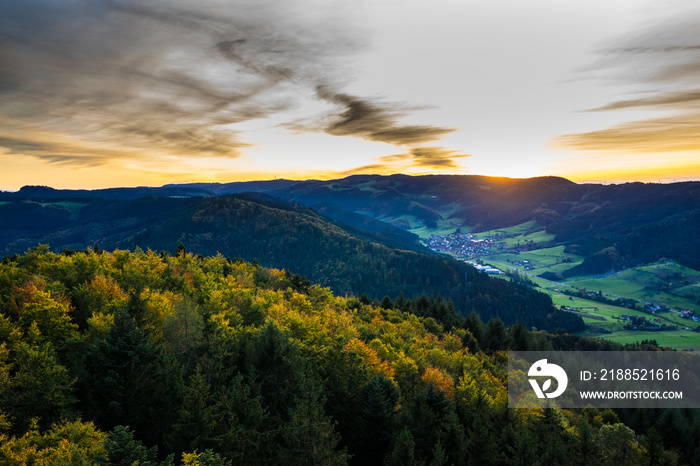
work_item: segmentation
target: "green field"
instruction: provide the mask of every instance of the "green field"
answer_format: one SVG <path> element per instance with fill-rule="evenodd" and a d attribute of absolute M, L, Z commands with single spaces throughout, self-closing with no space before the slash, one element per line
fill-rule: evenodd
<path fill-rule="evenodd" d="M 523 246 L 532 243 L 538 245 L 549 244 L 556 235 L 545 233 L 547 232 L 543 230 L 536 231 L 522 234 L 517 234 L 514 236 L 508 236 L 496 239 L 498 242 L 503 243 L 509 248 Z M 476 234 L 475 237 L 482 239 L 494 238 L 492 236 L 481 234 Z"/>
<path fill-rule="evenodd" d="M 700 334 L 683 328 L 696 329 L 700 324 L 683 318 L 676 312 L 662 312 L 655 316 L 626 308 L 582 298 L 566 296 L 559 291 L 565 288 L 601 292 L 610 299 L 625 298 L 637 301 L 639 306 L 647 303 L 667 307 L 676 311 L 687 309 L 700 314 L 700 272 L 680 265 L 672 261 L 662 261 L 622 271 L 605 276 L 582 276 L 554 282 L 537 277 L 546 272 L 561 273 L 581 263 L 585 258 L 564 252 L 565 247 L 561 245 L 527 251 L 493 254 L 481 257 L 482 262 L 505 271 L 517 270 L 525 277 L 539 286 L 541 291 L 548 293 L 557 307 L 563 306 L 573 308 L 591 328 L 584 334 L 608 339 L 622 343 L 628 343 L 646 339 L 655 339 L 661 345 L 684 349 L 700 350 Z M 497 240 L 505 242 L 508 247 L 525 246 L 530 241 L 536 245 L 547 245 L 554 237 L 539 229 L 535 222 L 529 222 L 518 226 L 475 234 L 480 239 L 493 238 L 500 233 L 509 237 Z M 644 316 L 650 321 L 658 324 L 677 325 L 680 330 L 647 331 L 623 330 L 625 322 L 618 319 L 621 314 L 632 316 Z M 523 265 L 514 265 L 513 261 L 518 261 Z"/>
<path fill-rule="evenodd" d="M 83 202 L 79 202 L 65 201 L 55 202 L 41 203 L 32 201 L 32 203 L 36 203 L 41 205 L 43 207 L 51 205 L 59 206 L 65 208 L 70 213 L 71 219 L 76 219 L 80 211 L 87 203 Z M 8 201 L 0 201 L 0 205 L 7 204 L 11 203 Z"/>
<path fill-rule="evenodd" d="M 662 261 L 622 271 L 606 276 L 581 276 L 561 281 L 561 286 L 569 285 L 577 288 L 603 292 L 611 297 L 621 297 L 633 299 L 639 302 L 668 307 L 677 310 L 688 309 L 700 314 L 700 272 L 683 266 L 673 261 Z M 533 278 L 546 272 L 561 273 L 583 262 L 583 257 L 565 253 L 562 245 L 519 252 L 488 255 L 481 258 L 485 263 L 489 263 L 503 270 L 513 268 L 530 275 L 532 280 L 542 286 L 549 286 L 548 282 Z M 530 238 L 536 245 L 550 241 L 552 236 L 541 230 L 507 238 L 507 244 L 525 244 Z M 538 226 L 535 222 L 529 222 L 506 229 L 491 230 L 475 236 L 492 236 L 500 232 L 511 234 L 528 231 Z M 513 261 L 528 261 L 527 264 L 514 266 Z"/>
<path fill-rule="evenodd" d="M 46 203 L 42 203 L 41 206 L 54 205 L 61 206 L 70 212 L 71 219 L 76 219 L 80 211 L 87 203 L 83 203 L 67 201 L 60 201 L 62 202 Z"/>
<path fill-rule="evenodd" d="M 639 342 L 643 340 L 655 340 L 661 346 L 667 346 L 681 350 L 700 351 L 700 333 L 684 330 L 677 331 L 651 332 L 621 331 L 608 335 L 602 335 L 603 338 L 623 344 Z"/>
<path fill-rule="evenodd" d="M 408 231 L 417 235 L 421 238 L 426 238 L 431 235 L 438 235 L 445 236 L 456 232 L 461 226 L 456 223 L 461 221 L 456 219 L 454 220 L 437 220 L 437 228 L 431 228 L 422 224 L 418 224 L 413 228 Z"/>
<path fill-rule="evenodd" d="M 441 218 L 437 222 L 437 227 L 433 228 L 429 227 L 422 223 L 419 223 L 413 215 L 403 215 L 395 218 L 398 219 L 406 219 L 410 222 L 410 227 L 409 231 L 417 235 L 421 238 L 425 238 L 431 235 L 438 235 L 445 236 L 454 233 L 459 229 L 465 233 L 469 232 L 471 228 L 467 226 L 462 226 L 463 220 L 456 218 L 448 218 L 453 214 L 459 210 L 461 206 L 455 202 L 441 207 L 438 212 Z"/>
<path fill-rule="evenodd" d="M 578 288 L 596 291 L 601 291 L 606 294 L 628 297 L 635 299 L 642 299 L 644 286 L 636 283 L 625 280 L 616 276 L 609 276 L 611 277 L 599 278 L 573 279 L 565 282 L 575 285 Z"/>
<path fill-rule="evenodd" d="M 658 289 L 673 281 L 666 280 L 653 284 L 631 280 L 628 278 L 637 276 L 636 269 L 631 269 L 624 272 L 603 278 L 587 278 L 567 280 L 564 282 L 580 288 L 597 291 L 616 296 L 621 296 L 656 305 L 663 305 L 675 310 L 688 309 L 700 313 L 700 306 L 697 301 L 700 296 L 700 284 L 696 282 L 674 290 L 664 291 Z"/>
<path fill-rule="evenodd" d="M 481 239 L 485 239 L 493 237 L 499 234 L 505 235 L 511 237 L 524 236 L 533 232 L 533 230 L 542 230 L 535 220 L 511 227 L 491 230 L 475 234 L 475 237 Z"/>
<path fill-rule="evenodd" d="M 361 190 L 362 191 L 366 191 L 374 193 L 376 193 L 380 192 L 380 191 L 373 187 L 374 183 L 374 181 L 371 181 L 357 185 L 357 188 Z"/>
<path fill-rule="evenodd" d="M 59 205 L 67 209 L 71 214 L 72 219 L 77 217 L 81 209 L 88 204 L 82 203 L 65 201 L 63 202 L 57 202 L 56 205 Z"/>
<path fill-rule="evenodd" d="M 542 289 L 541 291 L 549 293 L 556 307 L 565 306 L 575 308 L 577 314 L 581 315 L 585 323 L 590 326 L 582 335 L 603 338 L 623 344 L 655 339 L 659 345 L 672 347 L 678 349 L 700 351 L 700 334 L 691 330 L 698 328 L 700 324 L 687 319 L 681 318 L 678 314 L 671 312 L 660 313 L 655 316 L 639 311 L 631 310 L 626 308 L 576 297 L 570 297 L 552 290 Z M 620 315 L 637 316 L 644 316 L 649 321 L 656 324 L 678 325 L 679 330 L 639 331 L 623 329 L 626 322 L 619 319 Z M 603 333 L 599 329 L 606 331 L 611 333 Z"/>
<path fill-rule="evenodd" d="M 553 247 L 517 253 L 507 253 L 484 256 L 481 260 L 498 262 L 507 264 L 521 271 L 527 272 L 533 275 L 539 275 L 545 272 L 550 271 L 558 273 L 573 267 L 581 262 L 584 258 L 571 254 L 564 253 L 564 246 Z M 513 265 L 513 261 L 528 261 L 533 270 L 526 270 L 524 265 Z"/>

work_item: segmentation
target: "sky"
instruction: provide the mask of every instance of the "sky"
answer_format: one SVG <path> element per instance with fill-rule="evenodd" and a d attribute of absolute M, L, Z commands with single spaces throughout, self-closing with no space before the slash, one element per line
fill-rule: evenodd
<path fill-rule="evenodd" d="M 667 0 L 529 0 L 197 0 L 0 0 L 0 190 L 16 190 L 25 185 L 45 185 L 61 188 L 89 188 L 268 179 L 333 179 L 355 174 L 442 173 L 516 177 L 559 175 L 578 182 L 669 182 L 700 178 L 700 9 L 695 1 Z"/>

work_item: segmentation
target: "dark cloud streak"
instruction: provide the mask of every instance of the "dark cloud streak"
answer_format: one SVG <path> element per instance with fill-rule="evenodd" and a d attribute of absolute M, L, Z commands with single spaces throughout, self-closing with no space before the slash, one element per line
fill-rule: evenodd
<path fill-rule="evenodd" d="M 637 107 L 664 107 L 677 108 L 681 105 L 688 104 L 695 105 L 700 102 L 700 90 L 685 92 L 675 92 L 651 96 L 651 97 L 619 101 L 608 104 L 602 107 L 592 109 L 587 111 L 603 111 L 614 110 Z"/>
<path fill-rule="evenodd" d="M 431 171 L 458 170 L 462 168 L 455 159 L 469 157 L 470 155 L 442 147 L 415 147 L 404 153 L 390 155 L 381 157 L 377 160 L 379 163 L 364 165 L 342 173 L 342 175 L 361 174 L 378 174 L 395 173 L 398 167 L 402 169 L 417 169 L 418 171 L 427 170 Z"/>
<path fill-rule="evenodd" d="M 343 110 L 334 118 L 334 122 L 322 129 L 329 134 L 340 136 L 355 136 L 374 141 L 398 145 L 408 145 L 419 144 L 435 140 L 454 131 L 454 128 L 445 128 L 423 125 L 402 125 L 398 123 L 399 118 L 408 114 L 407 109 L 400 106 L 375 103 L 347 94 L 335 92 L 326 86 L 320 85 L 317 89 L 317 93 L 320 98 L 340 106 Z"/>

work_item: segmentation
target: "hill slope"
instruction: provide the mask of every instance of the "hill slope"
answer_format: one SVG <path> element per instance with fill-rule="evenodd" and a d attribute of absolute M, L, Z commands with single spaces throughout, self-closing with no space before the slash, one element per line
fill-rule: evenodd
<path fill-rule="evenodd" d="M 300 205 L 257 199 L 244 195 L 226 195 L 221 197 L 176 199 L 160 198 L 147 198 L 130 201 L 97 201 L 83 208 L 76 223 L 69 228 L 60 228 L 48 234 L 14 241 L 5 247 L 5 254 L 21 252 L 38 243 L 47 243 L 56 251 L 66 247 L 81 248 L 97 243 L 103 249 L 150 249 L 158 251 L 175 251 L 179 244 L 184 244 L 191 251 L 206 255 L 221 253 L 228 257 L 237 257 L 304 275 L 313 282 L 329 287 L 339 294 L 364 294 L 380 299 L 385 295 L 393 297 L 403 293 L 408 297 L 426 293 L 452 300 L 457 308 L 463 312 L 476 311 L 486 320 L 497 315 L 509 324 L 521 321 L 529 326 L 551 329 L 561 327 L 575 332 L 582 328 L 580 317 L 554 309 L 549 297 L 526 287 L 494 279 L 463 263 L 444 256 L 398 249 L 376 242 L 357 231 L 351 231 L 310 209 Z"/>
<path fill-rule="evenodd" d="M 16 207 L 19 201 L 33 201 L 31 220 L 10 222 L 0 232 L 0 248 L 16 239 L 26 237 L 39 238 L 51 229 L 71 224 L 71 212 L 58 206 L 57 201 L 88 204 L 87 211 L 105 199 L 131 199 L 148 194 L 190 198 L 253 191 L 299 203 L 321 210 L 329 216 L 352 225 L 354 233 L 367 232 L 365 239 L 386 243 L 403 249 L 422 250 L 410 234 L 402 234 L 393 224 L 425 234 L 435 231 L 444 233 L 462 226 L 474 232 L 517 225 L 532 221 L 555 236 L 550 245 L 565 245 L 567 253 L 585 256 L 582 264 L 566 272 L 567 276 L 608 272 L 668 258 L 695 269 L 700 268 L 700 256 L 695 253 L 700 247 L 700 182 L 665 184 L 630 183 L 619 185 L 578 184 L 556 177 L 517 179 L 454 175 L 406 176 L 357 175 L 337 180 L 323 181 L 315 180 L 301 181 L 279 180 L 212 184 L 170 185 L 160 188 L 109 189 L 94 191 L 58 191 L 43 187 L 25 187 L 18 193 L 4 193 L 0 199 L 11 202 L 0 206 L 0 215 L 12 217 L 30 206 Z M 371 220 L 379 220 L 391 225 L 383 228 Z M 71 240 L 60 242 L 70 245 Z"/>

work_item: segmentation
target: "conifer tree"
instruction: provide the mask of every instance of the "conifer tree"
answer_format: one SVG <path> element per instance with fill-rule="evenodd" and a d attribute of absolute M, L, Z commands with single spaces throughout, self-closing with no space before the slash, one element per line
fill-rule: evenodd
<path fill-rule="evenodd" d="M 404 428 L 397 437 L 392 451 L 386 458 L 384 462 L 384 466 L 417 466 L 421 464 L 415 457 L 415 444 L 411 432 L 406 428 Z"/>
<path fill-rule="evenodd" d="M 178 405 L 181 380 L 177 365 L 170 359 L 165 357 L 153 338 L 145 332 L 137 327 L 133 318 L 123 309 L 115 313 L 114 322 L 105 340 L 97 340 L 91 349 L 88 358 L 88 367 L 91 373 L 93 384 L 91 410 L 104 427 L 111 428 L 120 425 L 128 425 L 153 443 L 158 442 L 167 422 L 178 412 L 172 408 Z"/>
<path fill-rule="evenodd" d="M 399 398 L 399 391 L 392 381 L 380 375 L 376 375 L 362 390 L 362 400 L 359 415 L 359 425 L 356 434 L 358 441 L 358 459 L 367 464 L 378 464 L 377 461 L 384 457 L 389 447 L 393 433 L 393 427 L 392 423 L 394 410 Z"/>

